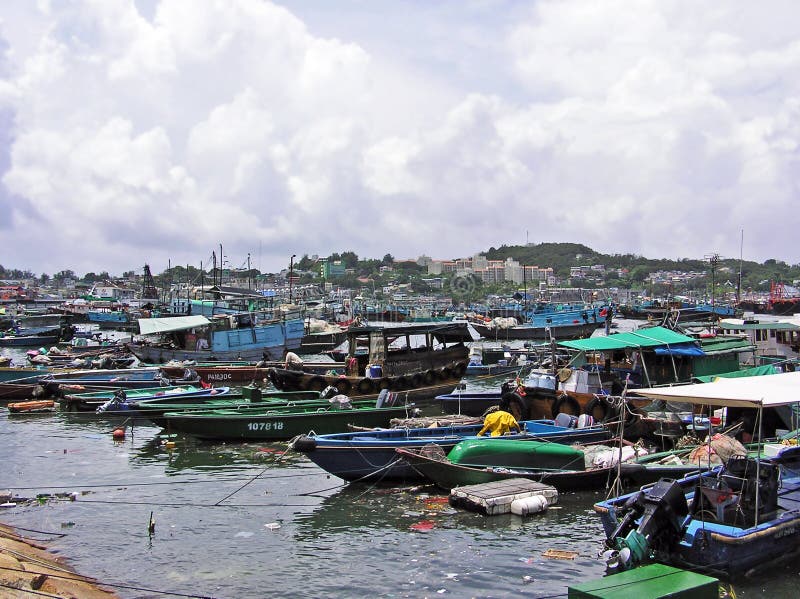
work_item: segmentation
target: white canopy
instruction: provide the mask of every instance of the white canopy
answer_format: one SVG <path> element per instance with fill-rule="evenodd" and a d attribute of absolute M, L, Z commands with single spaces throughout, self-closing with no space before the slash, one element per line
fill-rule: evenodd
<path fill-rule="evenodd" d="M 631 392 L 651 399 L 705 405 L 758 408 L 759 407 L 772 407 L 800 402 L 800 371 L 772 375 L 734 378 L 719 378 L 711 382 L 679 386 L 636 390 Z"/>
<path fill-rule="evenodd" d="M 210 322 L 206 317 L 199 315 L 195 316 L 187 316 L 160 318 L 156 318 L 138 319 L 140 334 L 144 335 L 191 329 L 191 328 L 207 326 Z"/>

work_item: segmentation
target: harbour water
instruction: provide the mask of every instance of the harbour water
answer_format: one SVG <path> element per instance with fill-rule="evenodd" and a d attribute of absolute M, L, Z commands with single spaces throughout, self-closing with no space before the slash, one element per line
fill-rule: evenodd
<path fill-rule="evenodd" d="M 139 422 L 118 442 L 111 434 L 121 421 L 60 414 L 9 417 L 6 408 L 0 411 L 0 488 L 34 500 L 0 510 L 0 521 L 16 526 L 30 537 L 45 541 L 79 571 L 114 586 L 121 597 L 197 596 L 227 598 L 258 597 L 566 597 L 568 585 L 603 576 L 602 529 L 591 507 L 606 491 L 561 495 L 557 506 L 540 515 L 524 518 L 513 516 L 486 517 L 448 507 L 445 495 L 433 488 L 343 484 L 282 444 L 200 443 L 189 437 L 174 437 L 175 448 L 167 449 L 158 428 Z M 792 564 L 733 587 L 736 597 L 797 597 L 798 565 Z M 542 554 L 550 548 L 575 553 L 575 559 L 548 559 Z M 152 535 L 147 532 L 152 513 L 156 525 Z"/>

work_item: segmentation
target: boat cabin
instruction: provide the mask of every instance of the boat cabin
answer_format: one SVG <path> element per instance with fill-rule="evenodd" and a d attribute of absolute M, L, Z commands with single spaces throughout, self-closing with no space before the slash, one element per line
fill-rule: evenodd
<path fill-rule="evenodd" d="M 346 361 L 348 365 L 348 374 L 364 376 L 396 376 L 450 366 L 455 361 L 463 360 L 466 366 L 469 351 L 465 343 L 481 338 L 467 322 L 445 322 L 435 324 L 383 327 L 375 326 L 353 327 L 347 331 L 348 349 Z"/>

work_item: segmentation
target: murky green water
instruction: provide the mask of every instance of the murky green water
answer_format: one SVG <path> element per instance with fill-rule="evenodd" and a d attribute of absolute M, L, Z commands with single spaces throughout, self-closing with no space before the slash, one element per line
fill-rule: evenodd
<path fill-rule="evenodd" d="M 602 547 L 602 530 L 591 506 L 606 493 L 561 494 L 558 506 L 544 514 L 523 519 L 515 516 L 487 517 L 451 509 L 436 489 L 344 485 L 296 453 L 284 453 L 285 444 L 208 444 L 177 436 L 174 450 L 162 445 L 157 427 L 137 426 L 119 443 L 110 435 L 117 422 L 62 415 L 10 417 L 0 408 L 0 486 L 26 498 L 45 493 L 78 493 L 77 500 L 51 499 L 0 510 L 0 521 L 38 531 L 33 538 L 48 539 L 52 548 L 64 554 L 78 571 L 115 585 L 122 597 L 159 597 L 158 591 L 225 598 L 258 597 L 565 597 L 568 585 L 602 576 L 605 568 L 597 556 Z M 800 564 L 768 574 L 763 581 L 734 586 L 737 597 L 795 597 Z M 541 555 L 548 549 L 575 551 L 575 560 L 551 560 Z M 154 535 L 147 534 L 151 511 L 156 522 Z"/>

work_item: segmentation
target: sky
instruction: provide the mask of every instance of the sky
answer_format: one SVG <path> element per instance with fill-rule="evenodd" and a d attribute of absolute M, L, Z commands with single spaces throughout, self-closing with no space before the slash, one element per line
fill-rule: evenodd
<path fill-rule="evenodd" d="M 274 272 L 287 267 L 292 255 L 354 251 L 363 258 L 457 258 L 504 245 L 550 242 L 583 243 L 597 252 L 674 259 L 710 256 L 800 263 L 800 14 L 795 1 L 595 0 L 285 0 L 11 0 L 0 5 L 0 265 L 41 273 L 141 271 L 146 262 L 156 274 L 175 264 L 207 267 L 221 244 L 227 265 Z"/>

